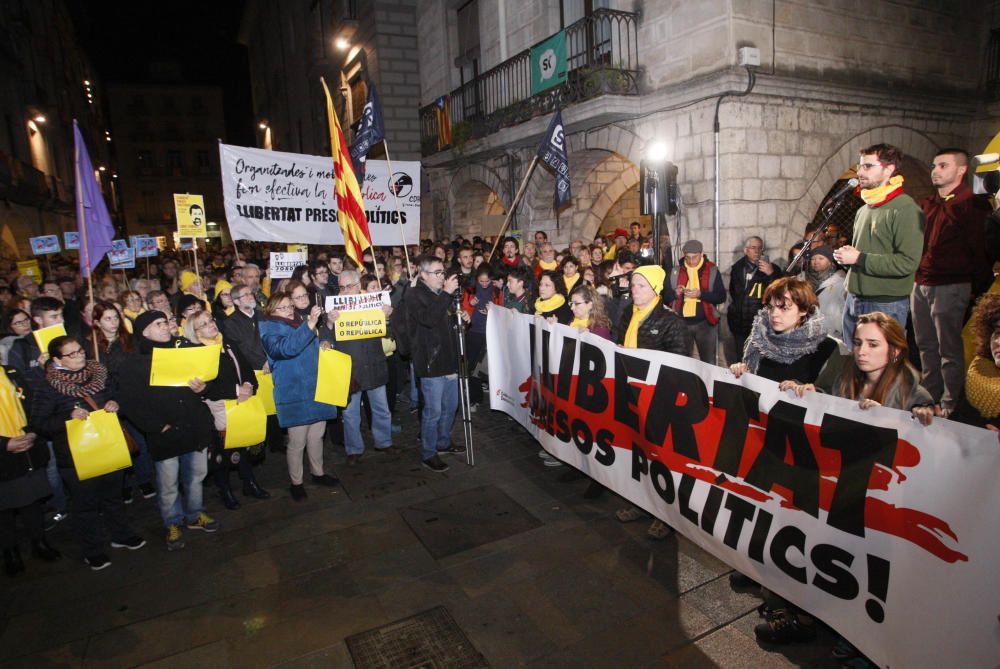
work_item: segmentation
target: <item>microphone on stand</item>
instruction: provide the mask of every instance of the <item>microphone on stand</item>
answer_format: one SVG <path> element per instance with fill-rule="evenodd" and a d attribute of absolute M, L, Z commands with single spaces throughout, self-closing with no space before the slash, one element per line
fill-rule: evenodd
<path fill-rule="evenodd" d="M 837 200 L 844 196 L 847 193 L 854 190 L 858 185 L 860 181 L 856 178 L 851 178 L 833 193 L 828 199 L 828 201 L 832 201 Z"/>

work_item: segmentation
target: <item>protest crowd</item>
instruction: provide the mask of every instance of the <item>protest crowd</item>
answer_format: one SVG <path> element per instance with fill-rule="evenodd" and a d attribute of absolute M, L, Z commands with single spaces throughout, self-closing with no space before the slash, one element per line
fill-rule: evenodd
<path fill-rule="evenodd" d="M 459 402 L 458 322 L 462 322 L 472 412 L 488 398 L 487 320 L 491 309 L 507 308 L 589 332 L 627 348 L 655 349 L 719 365 L 727 350 L 737 355 L 724 361 L 735 377 L 754 373 L 799 396 L 820 391 L 857 401 L 863 409 L 880 405 L 910 411 L 921 424 L 950 419 L 997 431 L 1000 426 L 1000 302 L 993 264 L 1000 259 L 991 207 L 966 184 L 970 157 L 957 148 L 936 155 L 930 174 L 937 192 L 920 204 L 911 199 L 896 171 L 903 157 L 895 147 L 883 144 L 860 149 L 857 169 L 862 200 L 852 230 L 826 229 L 795 268 L 767 259 L 764 239 L 748 233 L 739 261 L 722 268 L 697 239 L 684 239 L 674 261 L 669 239 L 655 240 L 637 223 L 606 236 L 556 246 L 541 230 L 499 239 L 474 237 L 368 250 L 359 267 L 338 247 L 308 246 L 308 261 L 286 278 L 271 278 L 268 255 L 285 244 L 238 242 L 234 248 L 202 252 L 197 267 L 188 251 L 166 251 L 134 270 L 95 272 L 92 295 L 72 258 L 55 256 L 41 279 L 17 273 L 12 262 L 0 268 L 0 360 L 5 371 L 0 387 L 4 424 L 28 424 L 24 435 L 3 437 L 0 458 L 0 536 L 6 573 L 13 578 L 26 567 L 21 548 L 43 562 L 71 552 L 96 571 L 110 566 L 113 549 L 138 550 L 148 542 L 129 525 L 128 504 L 156 497 L 167 550 L 180 550 L 193 532 L 215 533 L 221 525 L 219 508 L 238 511 L 241 497 L 270 498 L 255 474 L 262 467 L 287 467 L 289 496 L 304 501 L 314 486 L 338 486 L 338 477 L 323 460 L 325 443 L 344 448 L 348 468 L 366 455 L 365 433 L 381 457 L 418 457 L 430 472 L 446 472 L 467 447 L 451 437 Z M 99 410 L 119 414 L 133 459 L 129 468 L 81 480 L 68 443 L 67 424 Z M 210 381 L 192 377 L 184 386 L 150 385 L 155 350 L 219 346 L 218 375 Z M 328 297 L 385 293 L 386 336 L 338 342 L 334 332 L 343 313 L 327 307 Z M 778 597 L 762 591 L 760 640 L 779 644 L 815 638 L 817 619 Z M 225 449 L 229 400 L 242 403 L 266 387 L 275 406 L 261 444 Z M 351 356 L 348 400 L 340 407 L 316 401 L 317 358 L 330 348 Z M 647 519 L 651 541 L 670 536 L 672 527 L 625 503 L 616 514 L 621 523 Z M 46 538 L 45 527 L 69 522 L 78 546 L 52 546 Z M 418 412 L 420 433 L 402 442 L 398 411 Z M 542 449 L 540 456 L 566 482 L 585 477 Z M 864 657 L 843 640 L 834 652 L 865 667 Z M 734 572 L 733 588 L 757 589 L 752 579 Z M 46 340 L 33 333 L 61 324 L 65 334 Z M 594 481 L 584 494 L 591 498 L 608 492 Z M 663 262 L 654 264 L 652 244 L 659 243 Z"/>

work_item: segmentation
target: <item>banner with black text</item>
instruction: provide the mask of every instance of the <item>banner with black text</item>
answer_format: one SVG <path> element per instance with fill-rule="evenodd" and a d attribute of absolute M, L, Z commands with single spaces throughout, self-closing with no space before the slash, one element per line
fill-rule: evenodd
<path fill-rule="evenodd" d="M 1000 449 L 996 433 L 938 419 L 925 428 L 904 412 L 877 407 L 863 412 L 855 402 L 814 392 L 802 399 L 753 374 L 737 379 L 726 369 L 672 354 L 619 347 L 597 336 L 498 307 L 491 307 L 487 322 L 491 408 L 505 412 L 523 425 L 548 451 L 668 523 L 704 549 L 830 625 L 881 667 L 996 666 L 1000 660 L 1000 513 Z"/>
<path fill-rule="evenodd" d="M 332 158 L 220 144 L 220 161 L 226 218 L 233 238 L 260 241 L 337 245 L 345 243 L 338 223 Z M 420 209 L 420 163 L 412 161 L 393 162 L 393 174 L 389 175 L 388 162 L 381 160 L 367 160 L 365 175 L 359 184 L 373 244 L 376 248 L 419 243 Z M 395 208 L 398 197 L 399 211 Z"/>

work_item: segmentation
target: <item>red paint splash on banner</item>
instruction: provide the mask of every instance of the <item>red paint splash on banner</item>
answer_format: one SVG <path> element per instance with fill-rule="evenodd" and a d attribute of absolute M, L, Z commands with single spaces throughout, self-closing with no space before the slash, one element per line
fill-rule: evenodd
<path fill-rule="evenodd" d="M 725 420 L 725 410 L 715 407 L 710 396 L 708 416 L 694 427 L 701 461 L 695 460 L 672 451 L 672 435 L 668 434 L 665 444 L 653 444 L 642 434 L 615 419 L 613 398 L 601 413 L 586 411 L 569 401 L 558 398 L 542 384 L 539 389 L 543 399 L 566 413 L 570 423 L 575 419 L 584 420 L 595 434 L 603 428 L 615 435 L 614 447 L 630 452 L 633 442 L 643 448 L 648 458 L 657 460 L 674 472 L 692 477 L 760 503 L 777 498 L 783 508 L 796 509 L 790 491 L 778 484 L 769 492 L 735 480 L 713 468 Z M 946 545 L 942 537 L 946 536 L 957 542 L 957 536 L 946 521 L 915 509 L 898 507 L 868 495 L 865 505 L 865 527 L 892 535 L 913 543 L 942 560 L 951 563 L 968 560 L 967 556 Z M 840 452 L 821 446 L 820 426 L 806 423 L 804 429 L 819 469 L 820 493 L 819 506 L 825 511 L 829 511 L 841 468 Z M 895 478 L 897 484 L 907 479 L 902 470 L 916 466 L 920 461 L 920 450 L 907 440 L 898 440 L 891 468 L 875 465 L 866 489 L 887 491 Z M 738 473 L 741 478 L 745 477 L 764 446 L 768 415 L 761 412 L 759 420 L 750 420 Z M 652 409 L 654 386 L 632 381 L 629 385 L 640 390 L 636 413 L 645 417 Z M 525 394 L 522 407 L 529 408 L 534 378 L 530 377 L 517 388 Z M 605 378 L 602 383 L 610 399 L 615 397 L 614 378 Z M 573 375 L 567 397 L 577 397 L 578 376 Z M 532 413 L 531 420 L 538 428 L 545 429 L 545 421 Z M 682 407 L 687 399 L 681 392 L 674 402 Z M 786 451 L 785 462 L 792 464 L 791 453 Z M 558 387 L 558 374 L 553 374 L 553 387 Z"/>

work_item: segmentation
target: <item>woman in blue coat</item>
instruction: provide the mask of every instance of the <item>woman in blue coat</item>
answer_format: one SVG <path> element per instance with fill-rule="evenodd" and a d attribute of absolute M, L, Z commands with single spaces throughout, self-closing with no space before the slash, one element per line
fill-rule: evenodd
<path fill-rule="evenodd" d="M 329 348 L 329 342 L 319 343 L 318 324 L 322 314 L 320 307 L 314 305 L 304 318 L 295 307 L 293 296 L 304 302 L 303 308 L 308 307 L 308 292 L 303 300 L 294 294 L 297 289 L 291 292 L 277 292 L 270 297 L 260 323 L 260 336 L 274 380 L 274 396 L 279 424 L 288 430 L 289 438 L 286 455 L 291 484 L 290 489 L 293 500 L 300 501 L 307 497 L 303 484 L 303 449 L 307 455 L 313 484 L 335 486 L 340 482 L 335 478 L 323 472 L 323 439 L 327 420 L 337 417 L 337 407 L 314 401 L 320 347 Z"/>

